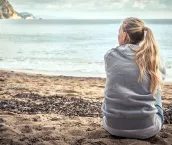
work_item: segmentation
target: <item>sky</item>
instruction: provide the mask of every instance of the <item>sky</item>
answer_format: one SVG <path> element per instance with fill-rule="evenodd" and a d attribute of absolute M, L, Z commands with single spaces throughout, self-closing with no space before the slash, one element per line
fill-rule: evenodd
<path fill-rule="evenodd" d="M 46 19 L 59 19 L 57 18 L 64 19 L 68 18 L 71 19 L 73 18 L 78 19 L 122 19 L 128 17 L 137 17 L 147 19 L 172 19 L 172 0 L 50 0 L 9 0 L 9 1 L 17 12 L 28 12 L 33 14 L 34 16 L 39 17 Z"/>

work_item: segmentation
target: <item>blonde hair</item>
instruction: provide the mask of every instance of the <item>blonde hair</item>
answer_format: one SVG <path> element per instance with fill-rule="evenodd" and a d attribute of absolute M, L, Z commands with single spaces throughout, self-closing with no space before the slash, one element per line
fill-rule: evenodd
<path fill-rule="evenodd" d="M 138 80 L 139 82 L 142 81 L 146 73 L 149 75 L 150 81 L 150 91 L 152 94 L 153 95 L 156 93 L 157 89 L 160 85 L 162 85 L 163 80 L 162 82 L 161 76 L 159 72 L 160 63 L 159 50 L 157 43 L 155 39 L 152 31 L 150 28 L 146 27 L 143 21 L 139 19 L 135 18 L 128 18 L 123 21 L 122 28 L 123 32 L 127 33 L 126 34 L 126 36 L 125 43 L 134 44 L 139 44 L 140 48 L 140 49 L 137 50 L 135 56 L 137 66 L 138 65 L 140 72 L 140 74 Z"/>

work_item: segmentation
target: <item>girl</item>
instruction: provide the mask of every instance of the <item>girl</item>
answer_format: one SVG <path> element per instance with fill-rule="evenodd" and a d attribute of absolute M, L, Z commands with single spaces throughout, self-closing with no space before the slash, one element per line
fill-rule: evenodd
<path fill-rule="evenodd" d="M 156 135 L 161 129 L 163 124 L 164 119 L 163 114 L 161 96 L 160 91 L 160 87 L 163 82 L 165 74 L 165 70 L 160 59 L 158 47 L 153 34 L 150 28 L 146 27 L 143 21 L 139 19 L 135 18 L 126 18 L 123 22 L 119 30 L 118 40 L 119 46 L 108 51 L 105 55 L 105 68 L 107 77 L 106 80 L 106 85 L 104 93 L 104 103 L 102 104 L 103 120 L 103 125 L 105 129 L 112 135 L 129 138 L 146 139 Z"/>

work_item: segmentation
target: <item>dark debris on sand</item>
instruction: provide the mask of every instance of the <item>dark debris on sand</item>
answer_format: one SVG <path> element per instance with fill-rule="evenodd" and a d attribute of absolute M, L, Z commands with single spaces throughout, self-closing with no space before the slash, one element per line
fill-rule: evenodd
<path fill-rule="evenodd" d="M 172 106 L 164 106 L 164 119 L 165 119 L 164 123 L 167 124 L 172 124 Z"/>
<path fill-rule="evenodd" d="M 102 102 L 93 100 L 87 100 L 80 98 L 65 96 L 60 96 L 56 95 L 52 96 L 42 96 L 38 94 L 32 94 L 25 93 L 27 94 L 21 93 L 23 94 L 17 94 L 12 98 L 14 99 L 6 100 L 2 100 L 0 103 L 0 109 L 4 111 L 7 111 L 20 114 L 49 114 L 53 113 L 68 116 L 72 116 L 91 117 L 101 117 L 101 106 Z M 164 110 L 165 124 L 172 124 L 172 107 L 168 106 L 164 106 Z"/>
<path fill-rule="evenodd" d="M 37 114 L 39 113 L 44 114 L 48 114 L 52 113 L 59 114 L 67 116 L 73 116 L 92 117 L 99 117 L 101 116 L 101 112 L 100 105 L 101 107 L 101 102 L 90 100 L 92 101 L 79 98 L 63 96 L 53 95 L 55 96 L 43 96 L 36 94 L 15 94 L 17 95 L 13 96 L 13 99 L 7 100 L 2 100 L 0 103 L 0 109 L 4 111 L 8 111 L 20 114 Z"/>

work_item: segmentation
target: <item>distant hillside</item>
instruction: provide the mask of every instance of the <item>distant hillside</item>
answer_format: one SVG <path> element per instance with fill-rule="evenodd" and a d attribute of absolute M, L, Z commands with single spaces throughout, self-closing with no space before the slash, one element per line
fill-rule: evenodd
<path fill-rule="evenodd" d="M 32 14 L 25 12 L 20 13 L 16 12 L 12 6 L 8 1 L 9 0 L 0 0 L 0 19 L 33 19 L 35 18 Z"/>

